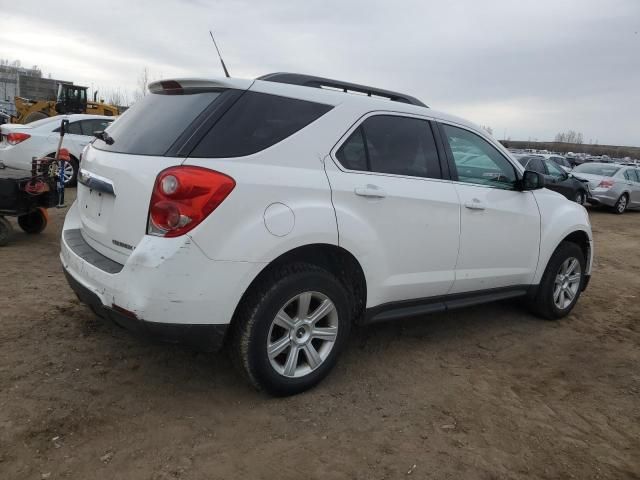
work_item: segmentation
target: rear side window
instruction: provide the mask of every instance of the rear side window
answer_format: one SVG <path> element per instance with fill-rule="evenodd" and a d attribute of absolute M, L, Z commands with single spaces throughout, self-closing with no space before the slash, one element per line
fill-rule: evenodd
<path fill-rule="evenodd" d="M 543 161 L 542 159 L 537 157 L 533 157 L 529 162 L 526 167 L 527 170 L 531 170 L 542 174 L 546 174 L 546 172 Z"/>
<path fill-rule="evenodd" d="M 220 91 L 190 91 L 186 90 L 181 94 L 167 94 L 151 93 L 139 100 L 121 116 L 114 121 L 107 129 L 109 135 L 115 141 L 110 145 L 101 140 L 96 140 L 93 145 L 97 148 L 103 150 L 122 153 L 144 155 L 164 155 L 177 139 L 189 126 L 221 93 Z"/>
<path fill-rule="evenodd" d="M 287 138 L 311 123 L 330 110 L 332 106 L 308 101 L 249 91 L 242 95 L 204 137 L 191 153 L 191 157 L 217 158 L 245 156 L 253 154 L 265 149 Z"/>
<path fill-rule="evenodd" d="M 100 119 L 92 119 L 90 120 L 84 120 L 80 122 L 83 134 L 87 136 L 93 136 L 93 133 L 97 131 L 104 131 L 114 120 Z"/>
<path fill-rule="evenodd" d="M 75 121 L 77 122 L 72 122 L 66 127 L 65 132 L 66 133 L 78 135 L 83 135 L 81 125 L 79 121 Z M 54 131 L 60 131 L 60 127 Z"/>
<path fill-rule="evenodd" d="M 624 172 L 624 174 L 625 178 L 633 182 L 639 182 L 640 180 L 640 172 L 637 170 L 633 169 L 629 169 Z"/>
<path fill-rule="evenodd" d="M 437 150 L 429 121 L 413 118 L 389 115 L 377 115 L 366 119 L 363 123 L 347 140 L 340 148 L 336 154 L 337 158 L 346 169 L 366 171 L 430 178 L 441 178 L 441 172 Z"/>

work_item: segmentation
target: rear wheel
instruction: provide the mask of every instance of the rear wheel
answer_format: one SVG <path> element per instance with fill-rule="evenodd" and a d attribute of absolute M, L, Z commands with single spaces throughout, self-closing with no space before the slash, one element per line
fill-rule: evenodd
<path fill-rule="evenodd" d="M 70 159 L 68 162 L 64 162 L 64 179 L 65 187 L 74 187 L 77 183 L 77 177 L 79 166 L 78 162 L 74 157 L 70 157 Z M 49 168 L 49 174 L 53 176 L 57 177 L 59 170 L 59 162 L 52 162 Z M 55 157 L 55 153 L 53 153 L 48 155 L 48 157 L 53 158 Z"/>
<path fill-rule="evenodd" d="M 546 319 L 555 320 L 568 315 L 577 302 L 582 290 L 584 279 L 586 261 L 580 246 L 570 242 L 563 242 L 556 250 L 549 261 L 534 299 L 530 300 L 530 307 L 536 314 Z"/>
<path fill-rule="evenodd" d="M 48 118 L 48 115 L 42 112 L 32 112 L 25 117 L 24 123 L 26 124 L 39 120 L 46 118 Z"/>
<path fill-rule="evenodd" d="M 45 209 L 39 208 L 32 212 L 18 217 L 18 223 L 21 229 L 28 234 L 39 234 L 45 229 L 48 223 L 48 215 Z"/>
<path fill-rule="evenodd" d="M 626 193 L 620 196 L 613 208 L 614 213 L 619 214 L 623 214 L 627 207 L 628 203 L 628 197 Z"/>
<path fill-rule="evenodd" d="M 333 367 L 348 337 L 351 321 L 351 310 L 346 292 L 342 284 L 329 272 L 310 264 L 298 263 L 277 269 L 260 282 L 243 302 L 234 319 L 232 346 L 235 359 L 252 384 L 257 388 L 278 396 L 292 395 L 307 390 L 321 381 Z"/>
<path fill-rule="evenodd" d="M 9 238 L 12 231 L 12 227 L 10 223 L 4 217 L 0 217 L 0 247 L 8 244 Z"/>

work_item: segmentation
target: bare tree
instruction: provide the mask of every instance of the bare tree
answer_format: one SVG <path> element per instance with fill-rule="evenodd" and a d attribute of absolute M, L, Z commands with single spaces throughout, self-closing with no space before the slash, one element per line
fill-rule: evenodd
<path fill-rule="evenodd" d="M 145 66 L 142 71 L 138 79 L 138 89 L 134 95 L 136 101 L 144 97 L 148 93 L 149 73 L 148 67 Z"/>
<path fill-rule="evenodd" d="M 581 132 L 577 132 L 573 130 L 569 130 L 566 132 L 560 132 L 555 136 L 554 141 L 564 143 L 583 144 L 583 136 Z"/>
<path fill-rule="evenodd" d="M 122 107 L 123 106 L 129 106 L 130 102 L 128 92 L 118 87 L 114 89 L 105 91 L 105 95 L 104 96 L 109 104 Z"/>
<path fill-rule="evenodd" d="M 481 128 L 487 132 L 492 136 L 493 136 L 493 128 L 489 126 L 482 125 Z"/>

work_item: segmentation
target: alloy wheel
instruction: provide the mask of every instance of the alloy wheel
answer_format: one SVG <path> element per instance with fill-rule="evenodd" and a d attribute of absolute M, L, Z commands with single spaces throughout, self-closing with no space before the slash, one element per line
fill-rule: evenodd
<path fill-rule="evenodd" d="M 582 275 L 580 263 L 575 257 L 568 257 L 562 264 L 555 278 L 553 296 L 554 304 L 558 309 L 563 310 L 569 307 L 578 293 L 580 288 Z"/>
<path fill-rule="evenodd" d="M 337 310 L 333 302 L 323 293 L 308 291 L 297 295 L 289 300 L 278 312 L 271 324 L 267 340 L 267 352 L 271 366 L 282 376 L 294 378 L 299 378 L 309 374 L 322 365 L 328 357 L 336 342 L 338 331 L 338 317 Z"/>
<path fill-rule="evenodd" d="M 616 206 L 619 213 L 621 213 L 625 211 L 627 204 L 627 199 L 625 195 L 622 195 L 618 201 Z"/>
<path fill-rule="evenodd" d="M 72 179 L 74 174 L 74 170 L 71 162 L 64 162 L 64 170 L 63 179 L 66 186 Z M 50 165 L 49 170 L 49 175 L 53 176 L 57 178 L 59 171 L 59 166 L 57 162 L 55 162 Z"/>

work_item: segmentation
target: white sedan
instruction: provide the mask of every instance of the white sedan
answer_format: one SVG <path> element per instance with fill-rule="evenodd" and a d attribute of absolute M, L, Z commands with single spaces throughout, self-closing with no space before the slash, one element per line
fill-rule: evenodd
<path fill-rule="evenodd" d="M 114 117 L 80 114 L 64 115 L 47 118 L 27 124 L 6 124 L 0 125 L 0 166 L 29 171 L 31 170 L 31 161 L 33 157 L 54 156 L 59 140 L 59 131 L 61 120 L 68 119 L 69 123 L 62 146 L 68 150 L 72 160 L 65 164 L 64 176 L 66 185 L 75 185 L 79 164 L 80 155 L 85 146 L 93 139 L 93 132 L 104 130 L 113 121 Z"/>

